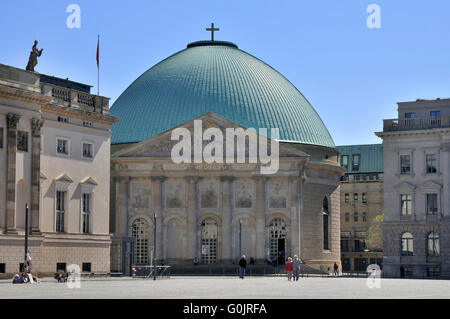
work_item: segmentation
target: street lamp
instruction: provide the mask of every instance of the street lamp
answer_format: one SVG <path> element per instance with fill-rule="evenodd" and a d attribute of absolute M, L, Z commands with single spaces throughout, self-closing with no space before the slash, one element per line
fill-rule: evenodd
<path fill-rule="evenodd" d="M 352 262 L 353 256 L 353 244 L 352 235 L 352 231 L 350 231 L 349 240 L 350 257 L 350 267 L 351 277 L 353 274 L 353 260 Z"/>
<path fill-rule="evenodd" d="M 25 250 L 24 265 L 22 271 L 25 271 L 27 262 L 28 248 L 28 235 L 29 229 L 28 231 L 29 225 L 29 207 L 28 202 L 25 206 Z"/>
<path fill-rule="evenodd" d="M 157 216 L 155 212 L 154 215 L 154 251 L 153 258 L 154 270 L 154 274 L 153 279 L 156 280 L 156 243 L 157 245 L 156 238 L 156 228 Z"/>
<path fill-rule="evenodd" d="M 243 256 L 242 255 L 242 219 L 239 219 L 239 249 L 240 255 L 239 257 Z"/>

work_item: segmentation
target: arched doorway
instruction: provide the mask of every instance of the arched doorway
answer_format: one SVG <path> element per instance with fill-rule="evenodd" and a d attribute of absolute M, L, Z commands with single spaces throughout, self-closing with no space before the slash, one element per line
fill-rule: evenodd
<path fill-rule="evenodd" d="M 283 264 L 285 260 L 286 244 L 286 239 L 287 235 L 286 224 L 281 218 L 276 218 L 272 220 L 269 226 L 270 252 L 270 259 L 277 262 L 279 264 Z"/>
<path fill-rule="evenodd" d="M 138 218 L 133 222 L 132 227 L 132 237 L 136 238 L 136 241 L 134 249 L 134 264 L 139 265 L 148 265 L 150 262 L 149 251 L 150 253 L 150 233 L 149 224 L 146 220 L 142 218 Z"/>
<path fill-rule="evenodd" d="M 201 227 L 201 262 L 206 264 L 213 263 L 217 263 L 217 255 L 218 227 L 217 222 L 211 218 L 207 218 L 202 222 Z"/>

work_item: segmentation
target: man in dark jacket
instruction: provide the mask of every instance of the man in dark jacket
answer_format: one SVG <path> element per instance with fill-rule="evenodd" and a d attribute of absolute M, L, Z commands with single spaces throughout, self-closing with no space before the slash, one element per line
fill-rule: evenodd
<path fill-rule="evenodd" d="M 246 267 L 247 265 L 246 257 L 244 254 L 239 261 L 239 265 L 241 269 L 240 278 L 243 279 L 244 279 Z"/>

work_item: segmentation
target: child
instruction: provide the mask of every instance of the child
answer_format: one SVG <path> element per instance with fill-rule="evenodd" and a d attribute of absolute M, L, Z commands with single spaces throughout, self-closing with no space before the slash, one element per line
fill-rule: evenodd
<path fill-rule="evenodd" d="M 287 262 L 286 263 L 286 269 L 288 280 L 289 281 L 291 281 L 292 277 L 293 269 L 293 262 L 291 257 L 289 257 Z"/>

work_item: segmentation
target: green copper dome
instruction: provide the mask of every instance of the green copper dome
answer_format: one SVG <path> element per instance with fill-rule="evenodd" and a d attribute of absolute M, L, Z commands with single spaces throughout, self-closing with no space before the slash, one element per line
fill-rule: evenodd
<path fill-rule="evenodd" d="M 149 69 L 131 84 L 112 105 L 110 112 L 121 120 L 112 126 L 112 144 L 139 142 L 182 124 L 208 112 L 214 113 L 247 128 L 275 128 L 279 128 L 279 140 L 326 146 L 335 148 L 333 140 L 320 117 L 304 96 L 283 76 L 264 62 L 241 50 L 234 43 L 218 41 L 202 41 L 189 44 L 187 48 L 167 58 Z"/>

